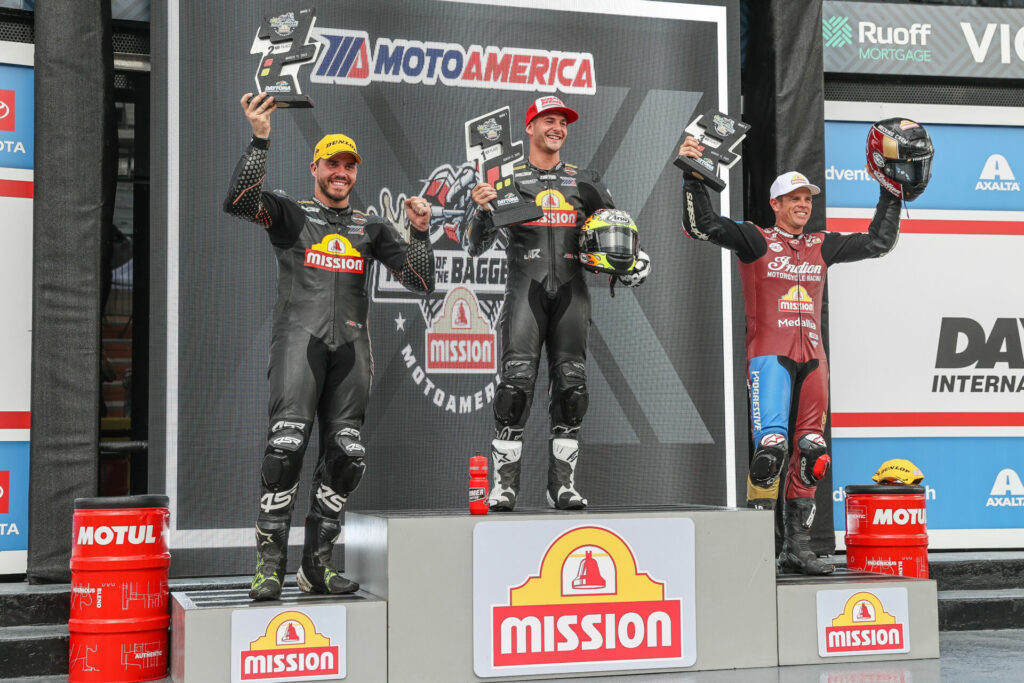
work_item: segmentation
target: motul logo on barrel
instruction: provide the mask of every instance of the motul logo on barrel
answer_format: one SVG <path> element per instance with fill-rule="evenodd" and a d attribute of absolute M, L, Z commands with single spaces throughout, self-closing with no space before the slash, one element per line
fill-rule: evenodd
<path fill-rule="evenodd" d="M 79 528 L 76 540 L 76 545 L 123 545 L 128 544 L 135 545 L 154 544 L 158 541 L 152 525 L 120 525 L 118 526 L 83 526 Z"/>
<path fill-rule="evenodd" d="M 926 512 L 924 508 L 909 508 L 911 509 L 899 508 L 895 509 L 890 508 L 886 509 L 876 509 L 873 520 L 873 525 L 926 525 Z"/>

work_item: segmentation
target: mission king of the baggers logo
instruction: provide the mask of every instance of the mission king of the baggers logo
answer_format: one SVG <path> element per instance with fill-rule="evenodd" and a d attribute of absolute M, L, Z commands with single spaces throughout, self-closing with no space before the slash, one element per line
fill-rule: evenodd
<path fill-rule="evenodd" d="M 470 193 L 477 181 L 473 164 L 465 163 L 457 167 L 445 164 L 433 169 L 418 194 L 430 201 L 432 212 L 429 235 L 435 259 L 435 293 L 426 298 L 415 295 L 406 290 L 388 269 L 376 265 L 372 285 L 373 300 L 379 304 L 417 304 L 423 323 L 422 327 L 405 318 L 409 306 L 384 307 L 397 335 L 404 335 L 400 350 L 408 381 L 424 399 L 441 411 L 456 414 L 470 414 L 491 406 L 499 381 L 500 353 L 498 341 L 498 321 L 503 303 L 507 268 L 504 237 L 500 237 L 493 249 L 478 257 L 470 257 L 464 248 L 467 230 L 474 206 Z M 401 207 L 406 197 L 385 188 L 380 192 L 379 205 L 369 209 L 400 225 L 405 221 Z"/>

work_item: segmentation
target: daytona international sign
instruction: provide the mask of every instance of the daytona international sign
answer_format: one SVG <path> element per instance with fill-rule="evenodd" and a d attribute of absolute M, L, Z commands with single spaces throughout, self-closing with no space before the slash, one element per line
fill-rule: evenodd
<path fill-rule="evenodd" d="M 589 525 L 544 521 L 480 523 L 474 530 L 474 671 L 480 677 L 691 666 L 696 660 L 693 523 L 687 518 L 629 520 L 602 520 Z"/>

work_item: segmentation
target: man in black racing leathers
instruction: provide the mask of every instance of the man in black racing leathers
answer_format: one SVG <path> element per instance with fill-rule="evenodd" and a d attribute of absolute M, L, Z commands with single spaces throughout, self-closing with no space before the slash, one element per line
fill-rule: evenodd
<path fill-rule="evenodd" d="M 412 228 L 410 244 L 404 244 L 394 226 L 378 216 L 356 212 L 348 204 L 361 159 L 353 141 L 342 134 L 327 135 L 317 144 L 310 168 L 315 181 L 313 199 L 297 201 L 280 192 L 262 192 L 266 169 L 273 98 L 263 94 L 242 96 L 241 104 L 253 130 L 253 138 L 235 170 L 224 206 L 228 213 L 263 226 L 275 250 L 279 270 L 268 374 L 270 386 L 268 441 L 262 462 L 260 510 L 256 524 L 257 566 L 249 596 L 256 601 L 279 598 L 286 569 L 287 540 L 302 461 L 315 415 L 319 422 L 320 449 L 313 478 L 310 510 L 305 523 L 305 541 L 297 581 L 302 591 L 333 594 L 354 592 L 359 584 L 340 575 L 329 564 L 344 505 L 363 475 L 365 450 L 360 435 L 370 387 L 371 355 L 367 329 L 366 272 L 370 259 L 377 259 L 413 292 L 430 293 L 434 287 L 433 252 L 428 238 L 429 204 L 420 197 L 409 198 L 404 206 Z"/>
<path fill-rule="evenodd" d="M 580 227 L 589 215 L 598 209 L 615 207 L 597 172 L 561 162 L 560 153 L 569 125 L 579 116 L 554 96 L 537 99 L 526 112 L 526 130 L 530 144 L 528 162 L 515 166 L 513 178 L 522 197 L 542 207 L 542 218 L 508 228 L 507 256 L 509 265 L 504 304 L 499 321 L 502 350 L 501 380 L 493 403 L 496 425 L 491 450 L 494 479 L 488 498 L 491 511 L 513 510 L 519 491 L 523 430 L 530 411 L 542 344 L 547 346 L 551 432 L 546 496 L 550 506 L 559 509 L 583 509 L 588 501 L 575 487 L 575 472 L 579 454 L 578 434 L 588 403 L 585 368 L 587 336 L 591 313 L 590 296 L 578 258 Z M 488 207 L 498 197 L 494 187 L 486 182 L 473 187 L 472 196 L 479 208 L 470 225 L 466 239 L 468 252 L 476 257 L 492 246 L 498 235 Z M 649 261 L 644 253 L 644 266 L 619 279 L 629 286 L 638 286 L 649 273 Z M 581 186 L 589 186 L 586 202 L 581 196 Z"/>

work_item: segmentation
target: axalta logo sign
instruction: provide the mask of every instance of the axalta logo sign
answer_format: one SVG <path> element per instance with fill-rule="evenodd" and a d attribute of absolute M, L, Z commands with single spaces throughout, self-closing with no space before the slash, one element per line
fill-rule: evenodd
<path fill-rule="evenodd" d="M 539 220 L 522 223 L 528 226 L 546 226 L 575 227 L 577 220 L 577 213 L 575 208 L 559 190 L 544 190 L 537 194 L 535 202 L 542 208 L 543 215 Z"/>
<path fill-rule="evenodd" d="M 295 610 L 279 614 L 270 621 L 263 635 L 249 643 L 249 647 L 240 652 L 240 681 L 251 681 L 272 679 L 276 681 L 297 680 L 318 680 L 324 677 L 340 678 L 340 646 L 332 643 L 330 638 L 318 632 L 310 616 L 303 612 Z"/>
<path fill-rule="evenodd" d="M 857 592 L 848 599 L 842 610 L 824 630 L 825 642 L 825 651 L 822 656 L 878 653 L 883 652 L 909 652 L 906 624 L 899 621 L 895 615 L 886 611 L 880 598 L 874 592 Z"/>
<path fill-rule="evenodd" d="M 1004 468 L 996 476 L 985 507 L 1024 507 L 1024 485 L 1017 471 L 1009 468 Z"/>
<path fill-rule="evenodd" d="M 155 544 L 158 540 L 152 525 L 119 525 L 115 526 L 79 526 L 76 542 L 77 545 L 134 545 Z"/>
<path fill-rule="evenodd" d="M 833 16 L 822 20 L 823 46 L 834 49 L 843 49 L 856 44 L 858 60 L 932 62 L 932 54 L 927 42 L 932 31 L 931 23 L 914 23 L 908 26 L 884 24 L 866 21 L 851 22 L 850 18 L 845 16 Z"/>
<path fill-rule="evenodd" d="M 798 312 L 804 312 L 813 313 L 814 309 L 814 302 L 804 287 L 799 285 L 795 285 L 788 290 L 780 299 L 778 303 L 778 310 L 785 313 Z"/>
<path fill-rule="evenodd" d="M 986 191 L 998 191 L 1002 192 L 1011 191 L 1020 192 L 1020 185 L 1015 176 L 1009 163 L 1002 154 L 993 154 L 988 157 L 976 183 L 975 190 Z"/>
<path fill-rule="evenodd" d="M 464 287 L 455 287 L 446 295 L 442 311 L 425 334 L 426 354 L 426 368 L 427 372 L 448 373 L 482 372 L 492 374 L 497 370 L 497 336 L 481 313 L 479 303 L 473 292 Z"/>
<path fill-rule="evenodd" d="M 5 470 L 6 471 L 0 471 L 0 514 L 5 514 L 9 513 L 9 501 L 10 479 L 10 472 Z"/>
<path fill-rule="evenodd" d="M 681 600 L 665 598 L 665 584 L 638 569 L 637 559 L 625 541 L 610 530 L 598 527 L 580 527 L 564 533 L 549 546 L 541 562 L 539 574 L 508 590 L 508 604 L 494 606 L 491 611 L 492 664 L 495 669 L 555 663 L 677 660 L 682 654 Z"/>
<path fill-rule="evenodd" d="M 309 78 L 314 83 L 364 86 L 374 82 L 391 82 L 434 86 L 439 83 L 447 86 L 592 95 L 596 93 L 596 78 L 593 54 L 494 46 L 469 45 L 379 37 L 372 46 L 367 31 L 316 27 L 311 35 L 326 44 Z"/>
<path fill-rule="evenodd" d="M 329 234 L 318 243 L 306 249 L 304 265 L 333 272 L 356 273 L 360 274 L 364 273 L 364 261 L 361 252 L 354 248 L 347 238 L 338 234 Z"/>

